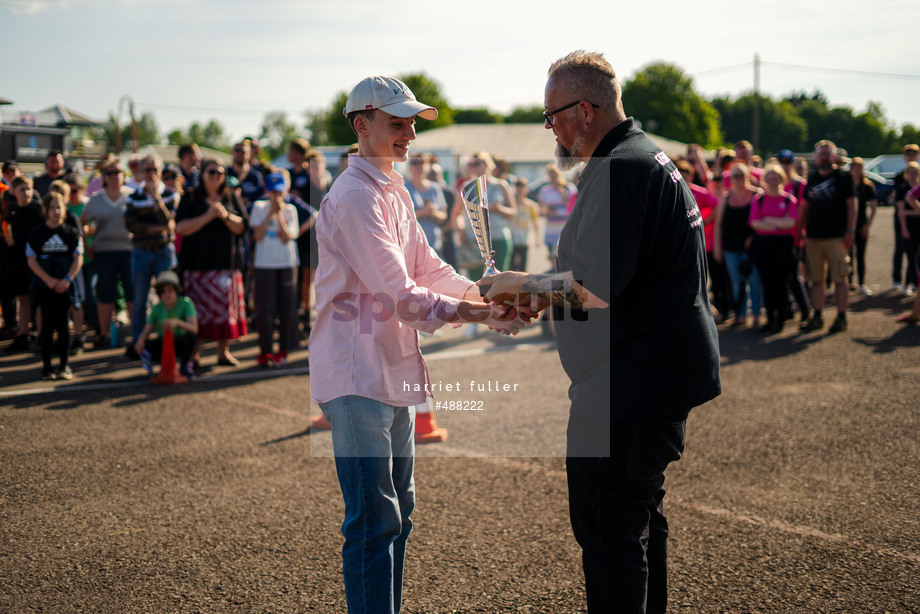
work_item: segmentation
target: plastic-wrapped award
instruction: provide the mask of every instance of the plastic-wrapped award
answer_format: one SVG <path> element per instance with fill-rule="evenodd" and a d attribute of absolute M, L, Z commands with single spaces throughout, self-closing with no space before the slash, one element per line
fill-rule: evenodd
<path fill-rule="evenodd" d="M 485 262 L 484 276 L 494 275 L 499 272 L 494 265 L 494 251 L 492 247 L 491 233 L 489 221 L 489 207 L 487 195 L 487 175 L 482 175 L 470 181 L 462 188 L 461 193 L 471 226 L 481 255 Z M 489 286 L 480 286 L 480 292 L 483 297 L 488 292 Z"/>

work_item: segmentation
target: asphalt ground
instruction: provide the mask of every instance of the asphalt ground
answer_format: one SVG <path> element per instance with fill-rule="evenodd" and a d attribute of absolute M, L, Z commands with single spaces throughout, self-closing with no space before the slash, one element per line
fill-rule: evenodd
<path fill-rule="evenodd" d="M 39 382 L 36 355 L 0 356 L 0 612 L 345 612 L 340 566 L 342 504 L 326 432 L 307 432 L 311 413 L 305 349 L 284 370 L 257 369 L 253 335 L 232 346 L 242 368 L 213 367 L 194 382 L 176 387 L 152 386 L 136 364 L 119 362 L 116 350 L 83 354 L 72 361 L 77 377 L 71 382 Z M 780 336 L 720 327 L 724 395 L 690 414 L 685 457 L 668 470 L 666 507 L 671 521 L 671 612 L 920 612 L 920 470 L 920 328 L 894 322 L 912 300 L 890 292 L 891 209 L 882 209 L 869 244 L 869 283 L 876 295 L 852 298 L 849 332 L 800 334 L 791 323 Z M 518 384 L 517 392 L 443 392 L 436 400 L 481 404 L 482 411 L 438 409 L 435 420 L 450 433 L 446 442 L 419 446 L 416 468 L 417 504 L 406 569 L 403 612 L 560 613 L 585 611 L 579 553 L 568 524 L 563 452 L 567 382 L 551 344 L 534 328 L 511 340 L 486 333 L 469 340 L 455 330 L 422 339 L 434 382 Z M 213 348 L 205 352 L 204 365 L 214 364 Z"/>

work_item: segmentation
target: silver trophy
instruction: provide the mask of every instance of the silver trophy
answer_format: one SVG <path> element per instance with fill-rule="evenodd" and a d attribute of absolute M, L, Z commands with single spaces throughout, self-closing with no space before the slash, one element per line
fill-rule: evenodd
<path fill-rule="evenodd" d="M 483 277 L 499 273 L 494 264 L 494 251 L 492 247 L 491 233 L 489 221 L 489 208 L 487 194 L 487 175 L 482 175 L 468 182 L 462 189 L 461 193 L 468 216 L 480 253 L 486 262 Z M 480 286 L 480 292 L 483 297 L 487 294 L 490 286 Z"/>

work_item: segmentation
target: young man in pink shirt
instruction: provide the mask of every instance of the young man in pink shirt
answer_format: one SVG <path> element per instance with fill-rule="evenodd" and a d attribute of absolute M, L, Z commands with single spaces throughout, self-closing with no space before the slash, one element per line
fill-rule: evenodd
<path fill-rule="evenodd" d="M 447 323 L 482 322 L 503 333 L 514 334 L 523 323 L 512 310 L 484 305 L 478 287 L 445 264 L 429 245 L 414 213 L 412 201 L 401 176 L 393 169 L 394 162 L 406 162 L 417 116 L 433 121 L 438 110 L 418 102 L 407 86 L 397 79 L 378 76 L 364 79 L 350 92 L 344 112 L 357 136 L 358 150 L 323 200 L 316 226 L 319 259 L 315 282 L 317 316 L 310 343 L 311 393 L 331 425 L 336 468 L 345 503 L 343 569 L 348 612 L 399 612 L 406 542 L 412 526 L 410 515 L 414 507 L 414 405 L 425 402 L 431 379 L 419 349 L 418 331 L 432 332 Z"/>

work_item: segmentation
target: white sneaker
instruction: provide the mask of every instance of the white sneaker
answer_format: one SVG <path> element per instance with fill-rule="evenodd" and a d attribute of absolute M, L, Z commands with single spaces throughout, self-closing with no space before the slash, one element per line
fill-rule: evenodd
<path fill-rule="evenodd" d="M 903 294 L 907 297 L 911 297 L 914 296 L 915 292 L 916 289 L 914 285 L 910 284 L 905 287 Z"/>
<path fill-rule="evenodd" d="M 872 290 L 867 286 L 865 284 L 861 284 L 863 285 L 860 285 L 858 290 L 861 295 L 866 296 L 872 296 L 873 294 Z"/>

